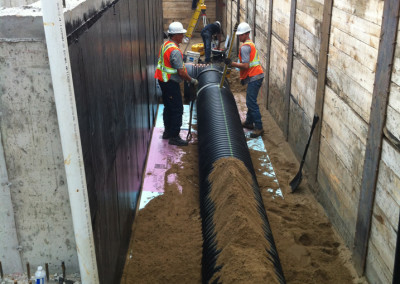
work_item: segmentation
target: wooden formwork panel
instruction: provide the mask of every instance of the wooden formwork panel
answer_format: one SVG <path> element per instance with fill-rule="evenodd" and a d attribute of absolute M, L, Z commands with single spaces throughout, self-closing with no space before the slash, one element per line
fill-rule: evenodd
<path fill-rule="evenodd" d="M 380 47 L 381 37 L 385 34 L 382 30 L 382 20 L 385 1 L 373 0 L 364 1 L 342 0 L 302 0 L 294 2 L 290 0 L 279 1 L 265 0 L 240 0 L 240 19 L 256 26 L 254 40 L 259 51 L 263 67 L 267 67 L 265 92 L 268 109 L 282 130 L 289 126 L 289 141 L 299 158 L 304 148 L 306 133 L 310 130 L 311 118 L 315 112 L 323 114 L 315 135 L 318 136 L 317 154 L 306 161 L 306 167 L 315 162 L 315 175 L 321 191 L 316 193 L 333 223 L 349 247 L 353 247 L 359 217 L 362 180 L 365 174 L 367 139 L 371 126 L 371 106 L 374 95 L 386 90 L 377 90 L 376 75 L 379 52 L 383 52 L 390 47 Z M 399 175 L 398 165 L 400 160 L 398 147 L 384 137 L 377 186 L 369 245 L 366 274 L 373 282 L 388 283 L 392 277 L 395 243 L 399 212 Z M 392 81 L 386 89 L 390 89 L 385 122 L 386 129 L 398 140 L 400 139 L 400 51 L 397 47 L 393 64 Z M 239 0 L 226 2 L 226 17 L 227 27 L 231 27 L 237 20 L 237 7 Z M 269 7 L 272 7 L 272 19 L 269 19 Z M 290 108 L 286 107 L 286 98 L 290 99 Z M 285 112 L 289 112 L 289 120 L 285 119 Z M 295 18 L 294 25 L 290 23 L 291 17 Z M 293 60 L 292 66 L 288 65 L 289 60 Z M 290 33 L 294 34 L 291 42 Z M 396 209 L 390 213 L 390 208 Z M 316 146 L 311 144 L 311 149 Z"/>
<path fill-rule="evenodd" d="M 162 0 L 163 12 L 163 28 L 166 32 L 170 23 L 174 21 L 178 21 L 182 23 L 184 27 L 188 27 L 189 23 L 194 12 L 191 8 L 192 6 L 192 0 Z M 206 0 L 205 4 L 207 8 L 206 11 L 207 19 L 211 22 L 218 20 L 220 21 L 222 19 L 216 19 L 216 1 Z M 203 26 L 200 18 L 198 24 L 196 31 L 200 31 Z"/>

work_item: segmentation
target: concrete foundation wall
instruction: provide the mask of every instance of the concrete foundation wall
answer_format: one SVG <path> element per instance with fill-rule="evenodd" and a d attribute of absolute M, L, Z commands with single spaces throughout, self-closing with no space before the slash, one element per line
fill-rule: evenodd
<path fill-rule="evenodd" d="M 23 272 L 28 261 L 33 269 L 48 262 L 50 274 L 61 273 L 61 262 L 65 262 L 68 273 L 80 272 L 78 262 L 62 151 L 50 71 L 42 21 L 40 1 L 27 6 L 15 8 L 21 4 L 17 1 L 0 1 L 0 141 L 4 151 L 0 151 L 0 174 L 1 179 L 0 192 L 0 242 L 0 259 L 5 273 Z M 65 18 L 67 22 L 77 22 L 85 13 L 89 14 L 105 5 L 100 1 L 66 1 Z M 20 5 L 30 4 L 27 2 Z"/>
<path fill-rule="evenodd" d="M 8 8 L 13 7 L 19 7 L 24 5 L 28 5 L 32 3 L 36 2 L 36 0 L 0 0 L 0 7 Z"/>

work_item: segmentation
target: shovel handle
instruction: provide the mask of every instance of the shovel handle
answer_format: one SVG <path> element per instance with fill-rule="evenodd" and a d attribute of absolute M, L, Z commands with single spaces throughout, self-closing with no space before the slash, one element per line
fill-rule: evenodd
<path fill-rule="evenodd" d="M 303 155 L 301 163 L 300 168 L 301 169 L 304 163 L 307 152 L 311 139 L 313 132 L 317 123 L 319 119 L 318 115 L 315 114 L 313 120 L 310 133 L 306 147 Z"/>
<path fill-rule="evenodd" d="M 228 53 L 227 58 L 230 58 L 233 44 L 236 34 L 237 29 L 239 24 L 237 23 L 236 23 L 233 30 L 233 36 L 231 38 L 229 46 L 229 50 Z M 223 86 L 227 71 L 228 67 L 226 64 L 225 64 L 223 73 L 220 84 L 220 88 L 224 87 Z"/>

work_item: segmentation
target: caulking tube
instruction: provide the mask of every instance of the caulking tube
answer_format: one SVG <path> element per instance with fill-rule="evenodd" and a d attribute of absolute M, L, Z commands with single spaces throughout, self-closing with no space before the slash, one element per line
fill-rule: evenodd
<path fill-rule="evenodd" d="M 95 250 L 86 182 L 79 129 L 69 55 L 63 10 L 61 0 L 42 0 L 43 21 L 48 53 L 55 100 L 62 146 L 72 215 L 73 224 L 81 277 L 82 283 L 87 284 L 97 284 L 99 281 Z"/>

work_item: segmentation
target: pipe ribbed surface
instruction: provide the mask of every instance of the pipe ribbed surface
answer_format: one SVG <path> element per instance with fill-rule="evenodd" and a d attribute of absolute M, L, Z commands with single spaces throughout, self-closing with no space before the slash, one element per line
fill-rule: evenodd
<path fill-rule="evenodd" d="M 219 278 L 214 277 L 215 273 L 221 270 L 223 264 L 217 265 L 218 256 L 221 252 L 218 248 L 216 237 L 215 224 L 213 219 L 216 208 L 214 202 L 210 197 L 211 185 L 208 177 L 213 170 L 213 165 L 218 159 L 234 157 L 242 161 L 252 176 L 252 188 L 256 202 L 257 210 L 263 223 L 262 230 L 269 246 L 266 250 L 266 258 L 273 266 L 276 277 L 275 282 L 286 283 L 266 213 L 247 144 L 236 103 L 226 80 L 223 88 L 219 88 L 220 81 L 222 76 L 222 68 L 218 66 L 202 66 L 187 64 L 186 67 L 190 76 L 197 78 L 199 82 L 197 96 L 197 115 L 200 191 L 200 202 L 202 222 L 203 244 L 202 269 L 202 283 L 223 283 Z"/>

